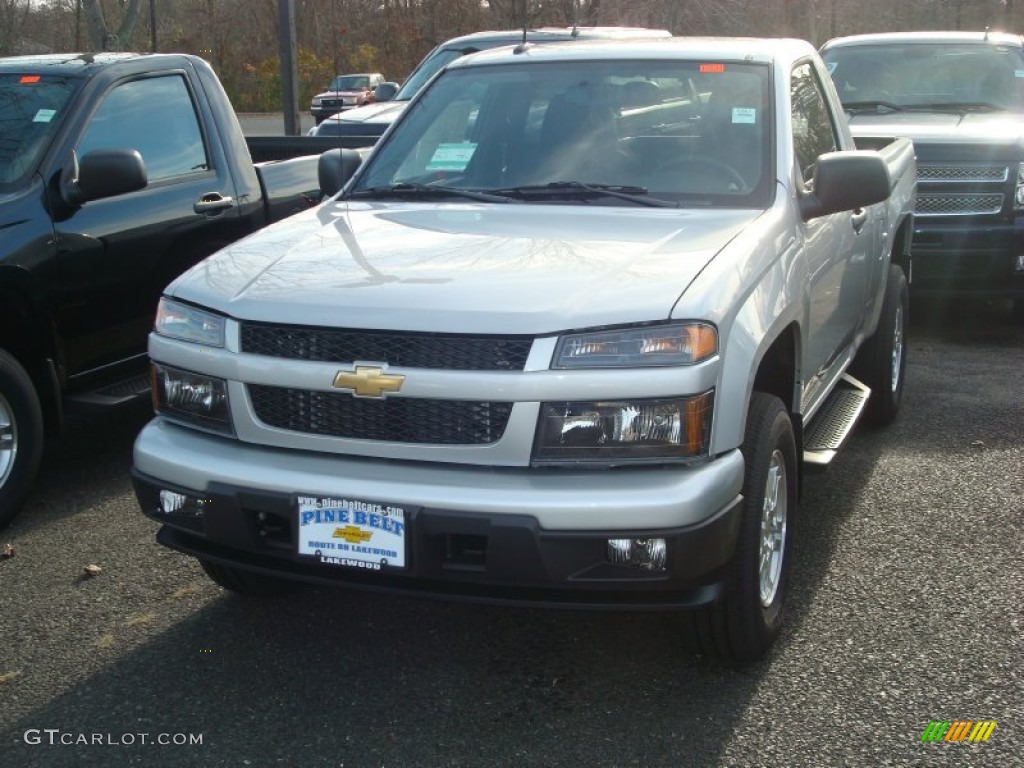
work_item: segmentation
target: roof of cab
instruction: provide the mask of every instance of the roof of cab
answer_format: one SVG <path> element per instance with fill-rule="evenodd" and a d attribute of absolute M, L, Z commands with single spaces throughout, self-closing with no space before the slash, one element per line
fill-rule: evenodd
<path fill-rule="evenodd" d="M 117 64 L 137 60 L 144 57 L 153 58 L 181 58 L 183 54 L 161 54 L 118 52 L 103 52 L 101 53 L 72 53 L 18 56 L 0 58 L 0 72 L 30 72 L 40 74 L 54 74 L 68 76 L 87 77 L 102 69 Z"/>
<path fill-rule="evenodd" d="M 526 30 L 526 38 L 528 42 L 586 39 L 621 39 L 654 37 L 659 38 L 671 37 L 671 32 L 664 29 L 653 29 L 638 27 L 596 27 L 545 27 Z M 495 30 L 472 33 L 447 40 L 441 45 L 445 48 L 453 48 L 483 42 L 503 42 L 514 44 L 523 41 L 524 30 Z"/>
<path fill-rule="evenodd" d="M 780 38 L 726 37 L 673 37 L 660 39 L 588 40 L 572 44 L 554 43 L 548 45 L 493 49 L 466 56 L 449 64 L 449 69 L 503 63 L 518 60 L 543 61 L 564 60 L 651 59 L 696 59 L 769 62 L 786 65 L 816 53 L 814 47 L 805 40 Z"/>

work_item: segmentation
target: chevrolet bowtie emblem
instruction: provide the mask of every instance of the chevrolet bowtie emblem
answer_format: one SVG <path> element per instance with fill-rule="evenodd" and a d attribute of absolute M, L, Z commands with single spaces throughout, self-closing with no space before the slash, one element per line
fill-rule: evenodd
<path fill-rule="evenodd" d="M 354 371 L 339 371 L 333 382 L 333 386 L 340 389 L 352 390 L 353 394 L 358 397 L 379 398 L 385 397 L 385 392 L 396 392 L 400 390 L 405 379 L 405 375 L 385 374 L 382 368 L 374 366 L 368 366 L 356 365 Z"/>

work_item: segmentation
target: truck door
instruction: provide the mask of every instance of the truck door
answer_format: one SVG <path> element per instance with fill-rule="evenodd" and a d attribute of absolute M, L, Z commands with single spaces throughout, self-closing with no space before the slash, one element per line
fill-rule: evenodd
<path fill-rule="evenodd" d="M 804 389 L 805 396 L 812 397 L 815 389 L 827 383 L 836 365 L 842 362 L 842 353 L 852 341 L 862 315 L 872 263 L 870 257 L 874 228 L 868 226 L 869 210 L 859 209 L 815 218 L 803 224 L 803 236 L 807 268 L 806 284 L 809 310 Z M 797 173 L 806 189 L 812 187 L 817 158 L 822 154 L 836 150 L 841 144 L 819 78 L 808 61 L 793 69 L 791 84 L 791 117 Z"/>
<path fill-rule="evenodd" d="M 233 200 L 234 188 L 228 169 L 212 164 L 208 136 L 204 136 L 196 110 L 197 98 L 184 72 L 169 72 L 114 81 L 104 92 L 74 147 L 79 157 L 100 148 L 136 148 L 142 155 L 148 175 L 148 185 L 140 191 L 103 200 L 89 201 L 55 225 L 59 250 L 58 324 L 66 352 L 66 370 L 72 376 L 135 357 L 142 359 L 158 298 L 166 283 L 213 250 L 241 236 L 241 220 Z"/>

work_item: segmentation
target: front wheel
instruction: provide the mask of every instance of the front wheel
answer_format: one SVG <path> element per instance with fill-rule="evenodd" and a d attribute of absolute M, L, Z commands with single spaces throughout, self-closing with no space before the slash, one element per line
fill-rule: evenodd
<path fill-rule="evenodd" d="M 23 504 L 30 490 L 41 460 L 44 435 L 42 412 L 37 394 L 30 378 L 19 362 L 5 351 L 0 350 L 0 529 L 10 523 Z"/>
<path fill-rule="evenodd" d="M 691 615 L 690 639 L 697 650 L 733 663 L 747 663 L 759 659 L 773 643 L 781 629 L 790 568 L 793 524 L 797 509 L 797 461 L 796 444 L 791 419 L 781 399 L 764 393 L 754 392 L 749 407 L 745 437 L 742 449 L 745 465 L 741 522 L 728 591 L 720 602 Z"/>

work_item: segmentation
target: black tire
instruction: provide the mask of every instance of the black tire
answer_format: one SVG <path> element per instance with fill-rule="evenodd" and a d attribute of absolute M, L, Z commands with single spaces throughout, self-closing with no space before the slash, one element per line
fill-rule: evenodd
<path fill-rule="evenodd" d="M 43 417 L 39 400 L 32 382 L 25 370 L 16 359 L 0 349 L 0 530 L 8 525 L 21 508 L 30 490 L 40 464 L 44 439 Z"/>
<path fill-rule="evenodd" d="M 792 555 L 792 531 L 797 509 L 798 471 L 796 444 L 791 419 L 781 399 L 756 391 L 752 396 L 742 451 L 746 467 L 743 488 L 742 516 L 729 587 L 721 601 L 691 614 L 688 639 L 695 650 L 733 664 L 746 664 L 760 659 L 776 639 L 782 626 Z M 766 520 L 766 498 L 774 499 L 773 514 Z M 762 540 L 770 534 L 773 546 L 762 548 Z M 775 493 L 769 497 L 768 484 L 774 485 Z M 761 561 L 767 555 L 766 567 L 762 568 Z"/>
<path fill-rule="evenodd" d="M 215 563 L 203 559 L 199 559 L 200 564 L 209 578 L 223 588 L 237 594 L 254 597 L 262 597 L 286 594 L 297 590 L 300 585 L 285 579 L 278 578 Z"/>
<path fill-rule="evenodd" d="M 898 413 L 902 401 L 907 357 L 906 330 L 909 318 L 909 292 L 906 278 L 902 269 L 895 265 L 890 265 L 881 314 L 876 332 L 862 346 L 850 369 L 852 374 L 872 390 L 864 412 L 865 423 L 879 427 L 890 424 Z"/>

